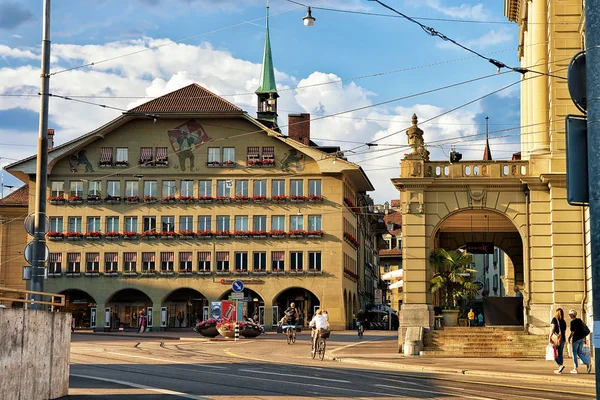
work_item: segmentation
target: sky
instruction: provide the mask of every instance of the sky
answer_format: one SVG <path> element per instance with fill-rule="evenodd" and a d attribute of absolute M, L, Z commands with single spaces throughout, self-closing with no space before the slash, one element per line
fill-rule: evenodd
<path fill-rule="evenodd" d="M 311 6 L 316 25 L 308 28 L 301 23 L 307 8 L 287 0 L 269 0 L 270 34 L 279 95 L 279 123 L 286 133 L 287 114 L 306 112 L 319 119 L 311 123 L 311 138 L 321 145 L 338 145 L 349 160 L 363 167 L 376 190 L 370 194 L 378 204 L 400 197 L 389 179 L 399 176 L 399 162 L 408 151 L 405 131 L 409 128 L 412 114 L 417 113 L 432 160 L 447 160 L 451 145 L 463 155 L 463 160 L 481 160 L 485 144 L 485 116 L 489 117 L 490 144 L 494 159 L 509 159 L 519 148 L 520 73 L 499 73 L 493 64 L 447 41 L 428 35 L 423 29 L 371 0 L 319 0 L 300 3 Z M 83 135 L 119 116 L 122 112 L 99 104 L 125 110 L 194 82 L 229 100 L 255 117 L 256 99 L 265 38 L 265 0 L 102 0 L 94 1 L 62 0 L 51 3 L 51 66 L 50 93 L 80 100 L 49 99 L 49 128 L 54 128 L 56 145 Z M 0 0 L 0 167 L 36 153 L 39 119 L 39 97 L 42 24 L 42 6 L 39 0 Z M 439 0 L 383 0 L 388 5 L 486 57 L 497 59 L 512 67 L 520 65 L 517 55 L 518 27 L 503 16 L 503 1 Z M 4 171 L 4 184 L 18 187 L 22 183 Z M 15 189 L 5 188 L 4 195 Z"/>

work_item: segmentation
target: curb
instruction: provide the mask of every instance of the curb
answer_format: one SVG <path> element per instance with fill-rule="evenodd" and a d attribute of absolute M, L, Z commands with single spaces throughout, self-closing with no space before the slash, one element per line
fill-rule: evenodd
<path fill-rule="evenodd" d="M 369 365 L 383 367 L 401 371 L 440 373 L 474 376 L 491 377 L 500 377 L 531 381 L 544 382 L 577 384 L 595 388 L 595 380 L 591 380 L 573 379 L 569 377 L 568 381 L 554 374 L 552 376 L 538 375 L 532 375 L 495 371 L 438 367 L 398 364 L 387 362 L 368 360 Z M 364 366 L 366 360 L 351 358 L 333 357 L 329 360 L 352 364 L 356 364 Z"/>
<path fill-rule="evenodd" d="M 196 341 L 200 342 L 221 341 L 228 342 L 234 340 L 231 338 L 227 338 L 219 337 L 213 338 L 203 337 L 171 336 L 148 334 L 127 333 L 117 332 L 81 332 L 73 332 L 72 335 L 77 334 L 79 335 L 94 336 L 127 337 L 128 338 L 145 339 L 183 341 Z"/>

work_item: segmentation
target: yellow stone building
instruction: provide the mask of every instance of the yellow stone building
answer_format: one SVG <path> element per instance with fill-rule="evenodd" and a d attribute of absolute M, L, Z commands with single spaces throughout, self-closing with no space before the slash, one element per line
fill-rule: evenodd
<path fill-rule="evenodd" d="M 518 284 L 524 296 L 523 310 L 525 326 L 533 333 L 545 334 L 553 311 L 558 307 L 583 311 L 584 318 L 591 322 L 591 281 L 586 210 L 568 205 L 566 198 L 565 149 L 564 121 L 566 114 L 578 113 L 569 96 L 566 81 L 555 76 L 566 77 L 566 69 L 572 56 L 583 48 L 582 1 L 536 0 L 505 0 L 505 11 L 509 20 L 519 24 L 519 55 L 522 66 L 542 73 L 526 73 L 521 86 L 521 112 L 522 116 L 521 159 L 510 161 L 462 161 L 454 163 L 430 160 L 425 143 L 428 138 L 418 126 L 417 117 L 413 116 L 413 127 L 407 131 L 408 141 L 414 150 L 401 161 L 400 177 L 392 180 L 400 193 L 402 212 L 404 285 L 401 326 L 433 327 L 433 305 L 439 305 L 427 289 L 432 270 L 427 259 L 431 251 L 440 247 L 456 249 L 470 241 L 491 242 L 506 254 L 505 275 L 502 280 L 507 296 L 514 295 L 513 284 Z"/>
<path fill-rule="evenodd" d="M 25 263 L 23 256 L 23 251 L 27 243 L 27 235 L 24 228 L 24 220 L 28 213 L 29 193 L 27 186 L 24 186 L 0 200 L 0 287 L 7 287 L 13 289 L 25 289 L 25 281 L 22 280 L 22 267 Z"/>
<path fill-rule="evenodd" d="M 366 194 L 374 188 L 360 167 L 345 160 L 337 147 L 320 147 L 310 140 L 310 114 L 289 115 L 288 137 L 281 134 L 277 124 L 277 98 L 268 31 L 260 86 L 258 90 L 258 118 L 251 117 L 241 109 L 196 84 L 188 86 L 141 105 L 89 133 L 49 151 L 47 196 L 50 231 L 46 237 L 50 253 L 45 291 L 67 294 L 67 311 L 73 311 L 76 327 L 111 328 L 123 325 L 134 329 L 141 307 L 152 308 L 151 328 L 187 327 L 211 315 L 211 303 L 229 298 L 233 280 L 244 281 L 242 312 L 269 327 L 276 324 L 291 301 L 299 308 L 304 325 L 319 306 L 327 310 L 332 329 L 348 328 L 361 303 L 371 296 L 376 254 L 369 223 L 362 221 L 361 208 L 373 203 Z M 34 157 L 10 165 L 5 169 L 26 183 L 34 183 L 36 161 Z M 34 210 L 34 184 L 30 185 L 29 210 Z M 365 276 L 371 287 L 364 288 Z"/>

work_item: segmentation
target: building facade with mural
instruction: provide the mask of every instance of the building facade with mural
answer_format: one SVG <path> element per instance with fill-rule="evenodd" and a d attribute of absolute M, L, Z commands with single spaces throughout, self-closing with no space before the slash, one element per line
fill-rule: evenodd
<path fill-rule="evenodd" d="M 211 303 L 230 297 L 233 280 L 244 281 L 244 313 L 269 327 L 275 325 L 291 302 L 297 304 L 304 325 L 319 307 L 327 309 L 333 330 L 349 327 L 360 303 L 360 281 L 365 274 L 365 261 L 373 256 L 372 238 L 368 257 L 360 250 L 369 231 L 359 228 L 360 204 L 374 188 L 360 167 L 345 160 L 337 147 L 320 147 L 310 140 L 310 114 L 289 115 L 289 136 L 282 135 L 277 124 L 277 98 L 268 31 L 260 87 L 257 92 L 259 114 L 257 119 L 195 83 L 134 108 L 116 119 L 49 152 L 48 211 L 50 230 L 46 238 L 50 253 L 45 291 L 67 294 L 67 311 L 73 311 L 77 327 L 135 327 L 141 308 L 152 308 L 151 327 L 188 327 L 209 316 Z M 35 158 L 29 158 L 7 166 L 7 170 L 27 184 L 35 180 Z M 30 189 L 29 209 L 33 209 L 34 189 Z"/>
<path fill-rule="evenodd" d="M 521 84 L 521 156 L 510 161 L 486 159 L 454 162 L 430 160 L 426 147 L 427 135 L 419 128 L 416 116 L 406 135 L 413 151 L 401 161 L 400 176 L 392 181 L 399 191 L 402 211 L 404 288 L 400 325 L 433 327 L 433 308 L 438 301 L 427 289 L 433 272 L 428 260 L 431 251 L 441 247 L 449 249 L 465 248 L 468 242 L 492 244 L 506 254 L 501 280 L 507 296 L 514 296 L 513 286 L 517 284 L 523 295 L 523 324 L 531 333 L 546 334 L 548 324 L 556 308 L 577 309 L 591 327 L 591 282 L 588 218 L 586 209 L 570 206 L 566 200 L 566 181 L 564 121 L 566 114 L 578 112 L 568 95 L 567 81 L 556 76 L 564 76 L 571 57 L 582 49 L 584 28 L 582 1 L 505 0 L 505 13 L 509 20 L 519 24 L 519 54 L 521 65 L 542 73 L 526 73 Z"/>

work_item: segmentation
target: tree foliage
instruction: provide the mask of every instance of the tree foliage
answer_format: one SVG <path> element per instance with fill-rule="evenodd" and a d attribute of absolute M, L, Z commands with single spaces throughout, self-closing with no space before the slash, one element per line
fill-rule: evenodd
<path fill-rule="evenodd" d="M 456 308 L 458 300 L 473 298 L 477 292 L 477 287 L 473 282 L 473 274 L 477 271 L 471 268 L 472 261 L 472 255 L 466 252 L 451 250 L 439 249 L 430 254 L 429 262 L 433 266 L 435 271 L 433 276 L 430 280 L 430 285 L 429 289 L 432 294 L 441 291 L 444 297 L 444 308 Z"/>

